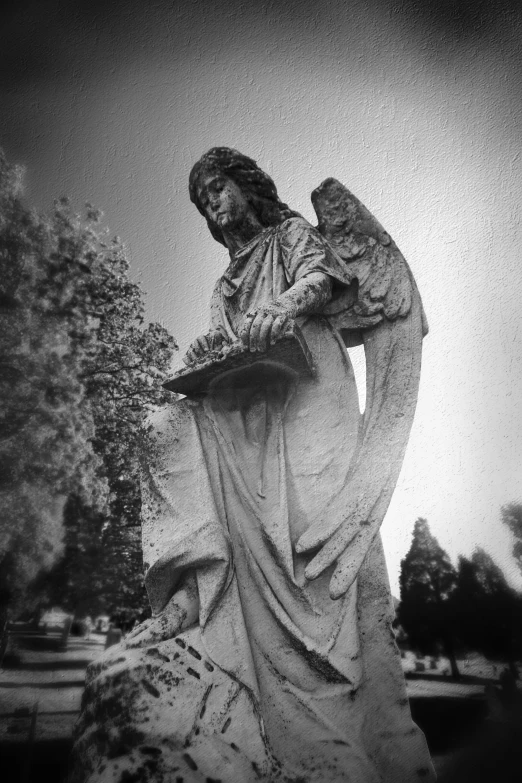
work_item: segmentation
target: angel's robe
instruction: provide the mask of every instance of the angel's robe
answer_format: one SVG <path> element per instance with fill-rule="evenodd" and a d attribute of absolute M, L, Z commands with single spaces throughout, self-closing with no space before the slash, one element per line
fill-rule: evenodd
<path fill-rule="evenodd" d="M 271 749 L 287 774 L 309 781 L 349 781 L 353 783 L 430 780 L 433 774 L 424 738 L 411 719 L 400 660 L 392 629 L 393 611 L 382 546 L 378 530 L 399 470 L 388 466 L 375 431 L 382 406 L 378 387 L 372 399 L 372 370 L 366 415 L 360 415 L 355 379 L 349 357 L 333 318 L 317 313 L 297 319 L 317 368 L 314 377 L 304 379 L 259 361 L 255 387 L 243 384 L 238 370 L 236 383 L 219 384 L 202 400 L 183 399 L 155 415 L 156 449 L 144 486 L 143 549 L 148 569 L 146 581 L 153 612 L 162 611 L 186 570 L 196 571 L 200 603 L 199 638 L 211 660 L 249 690 L 262 719 Z M 353 282 L 353 275 L 318 232 L 302 218 L 294 217 L 259 234 L 232 257 L 230 265 L 215 287 L 211 305 L 211 326 L 236 340 L 245 313 L 273 301 L 302 277 L 317 271 L 331 276 L 337 295 Z M 350 588 L 340 600 L 331 600 L 328 589 L 333 567 L 311 582 L 303 574 L 311 554 L 296 555 L 295 543 L 310 526 L 342 519 L 362 501 L 349 493 L 359 486 L 363 475 L 376 520 L 352 545 Z M 369 447 L 375 456 L 363 464 Z"/>

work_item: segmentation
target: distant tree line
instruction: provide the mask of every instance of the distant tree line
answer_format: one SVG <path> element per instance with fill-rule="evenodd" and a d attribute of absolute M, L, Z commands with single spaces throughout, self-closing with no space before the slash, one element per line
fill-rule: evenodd
<path fill-rule="evenodd" d="M 456 568 L 431 532 L 426 519 L 420 518 L 415 523 L 411 547 L 401 564 L 400 580 L 401 598 L 398 610 L 398 621 L 407 635 L 410 646 L 422 654 L 445 654 L 450 661 L 452 676 L 460 677 L 456 654 L 468 651 L 478 651 L 491 660 L 506 661 L 514 677 L 518 677 L 517 664 L 522 658 L 522 595 L 509 585 L 502 571 L 484 550 L 477 547 L 469 558 L 460 555 Z M 513 554 L 522 572 L 522 505 L 512 503 L 501 508 L 501 518 L 515 536 Z"/>
<path fill-rule="evenodd" d="M 101 214 L 88 204 L 84 218 L 77 216 L 66 199 L 58 200 L 49 215 L 40 215 L 23 203 L 21 170 L 9 164 L 0 151 L 0 629 L 11 618 L 39 604 L 56 604 L 81 614 L 128 609 L 138 612 L 146 607 L 142 578 L 138 458 L 147 443 L 147 413 L 173 396 L 161 389 L 176 346 L 174 340 L 160 324 L 144 324 L 142 290 L 130 278 L 125 250 L 119 239 L 110 239 L 100 223 Z"/>

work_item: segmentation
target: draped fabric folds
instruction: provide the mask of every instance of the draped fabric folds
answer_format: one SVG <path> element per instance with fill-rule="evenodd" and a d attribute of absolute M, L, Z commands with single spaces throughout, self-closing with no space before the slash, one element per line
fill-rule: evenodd
<path fill-rule="evenodd" d="M 360 415 L 354 375 L 341 334 L 350 322 L 319 312 L 297 320 L 317 366 L 315 377 L 297 380 L 293 374 L 260 360 L 257 387 L 244 387 L 239 370 L 223 389 L 218 380 L 205 399 L 182 399 L 154 416 L 155 452 L 143 477 L 143 550 L 148 569 L 146 581 L 153 612 L 162 611 L 186 570 L 196 571 L 200 603 L 199 637 L 211 661 L 248 689 L 259 709 L 269 746 L 291 780 L 406 783 L 434 778 L 423 735 L 411 721 L 399 656 L 391 627 L 393 612 L 379 529 L 397 480 L 415 408 L 423 327 L 422 305 L 413 281 L 410 311 L 393 321 L 380 317 L 361 324 L 367 362 L 367 403 L 364 415 Z M 212 326 L 235 340 L 245 312 L 271 302 L 306 274 L 321 271 L 333 278 L 335 297 L 353 290 L 354 275 L 317 231 L 303 219 L 297 216 L 261 233 L 239 251 L 214 289 L 211 306 Z M 341 563 L 346 592 L 335 601 L 329 595 L 333 566 L 311 581 L 304 572 L 318 550 L 297 554 L 296 542 L 320 534 L 324 528 L 347 539 Z"/>

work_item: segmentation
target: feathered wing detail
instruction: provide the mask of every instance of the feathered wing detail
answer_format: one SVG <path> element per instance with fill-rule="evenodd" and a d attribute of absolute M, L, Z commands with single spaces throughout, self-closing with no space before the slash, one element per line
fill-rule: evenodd
<path fill-rule="evenodd" d="M 385 319 L 392 320 L 406 316 L 411 310 L 412 300 L 418 293 L 415 281 L 407 263 L 388 233 L 357 197 L 336 179 L 328 178 L 311 194 L 312 202 L 318 218 L 318 229 L 345 264 L 349 277 L 357 282 L 358 289 L 355 303 L 353 299 L 353 292 L 340 291 L 324 311 L 334 326 L 342 332 L 370 328 Z M 421 307 L 423 334 L 428 332 L 427 321 Z"/>
<path fill-rule="evenodd" d="M 420 375 L 422 340 L 428 330 L 419 293 L 408 265 L 389 236 L 366 208 L 337 180 L 327 179 L 311 196 L 319 221 L 318 229 L 345 264 L 348 284 L 323 312 L 344 337 L 347 345 L 364 344 L 366 360 L 367 396 L 360 442 L 342 490 L 331 501 L 326 514 L 303 534 L 295 547 L 299 553 L 322 547 L 306 568 L 306 578 L 314 579 L 332 564 L 336 565 L 330 585 L 331 598 L 338 598 L 351 587 L 378 532 L 389 505 L 400 471 L 415 411 Z"/>

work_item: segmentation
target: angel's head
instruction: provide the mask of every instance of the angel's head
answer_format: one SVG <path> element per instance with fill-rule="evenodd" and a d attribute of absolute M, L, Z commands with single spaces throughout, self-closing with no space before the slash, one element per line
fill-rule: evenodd
<path fill-rule="evenodd" d="M 287 206 L 279 200 L 276 187 L 271 177 L 261 170 L 254 160 L 233 149 L 225 147 L 216 147 L 205 153 L 193 167 L 189 179 L 189 191 L 191 200 L 206 219 L 211 234 L 219 242 L 226 245 L 224 233 L 233 223 L 248 219 L 254 219 L 261 229 L 278 224 L 294 214 Z M 219 193 L 224 193 L 221 200 L 226 202 L 220 213 L 217 201 Z M 213 209 L 212 199 L 216 199 L 216 205 Z"/>

